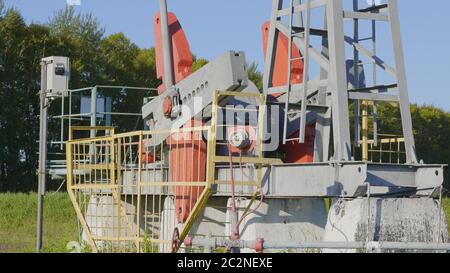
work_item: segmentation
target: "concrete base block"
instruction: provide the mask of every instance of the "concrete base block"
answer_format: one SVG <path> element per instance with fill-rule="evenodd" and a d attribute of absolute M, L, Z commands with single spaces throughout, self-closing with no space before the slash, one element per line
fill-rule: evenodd
<path fill-rule="evenodd" d="M 208 201 L 205 209 L 201 213 L 191 229 L 189 236 L 194 237 L 201 236 L 199 237 L 204 237 L 208 236 L 212 238 L 218 237 L 222 239 L 225 235 L 226 207 L 227 198 L 223 197 L 211 197 Z M 181 227 L 176 224 L 174 206 L 174 201 L 173 197 L 166 197 L 165 199 L 161 222 L 160 237 L 163 240 L 172 240 L 173 232 L 176 226 L 181 230 Z M 165 244 L 160 246 L 160 252 L 165 253 L 171 252 L 171 247 Z M 184 249 L 180 249 L 180 252 L 184 252 Z"/>
<path fill-rule="evenodd" d="M 324 201 L 323 199 L 306 198 L 308 199 L 265 199 L 263 203 L 255 201 L 250 210 L 258 209 L 245 218 L 240 226 L 240 236 L 242 240 L 254 240 L 261 238 L 268 242 L 291 242 L 322 241 L 323 236 L 326 223 L 327 214 Z M 237 199 L 237 206 L 240 219 L 245 210 L 250 203 L 250 199 Z M 230 217 L 231 205 L 231 197 L 228 201 L 228 206 L 226 226 L 226 233 L 229 237 L 231 233 Z M 268 249 L 264 252 L 296 252 L 295 250 L 283 249 L 272 250 Z M 244 249 L 240 252 L 249 253 L 254 253 L 255 251 L 251 249 Z"/>
<path fill-rule="evenodd" d="M 372 198 L 369 200 L 366 198 L 358 198 L 360 199 L 348 200 L 336 199 L 330 209 L 324 237 L 323 241 L 334 241 L 343 242 L 348 241 L 359 242 L 374 241 L 397 242 L 427 242 L 442 243 L 448 241 L 447 221 L 443 210 L 439 205 L 438 201 L 428 198 Z M 325 250 L 325 252 L 358 252 L 366 250 Z"/>

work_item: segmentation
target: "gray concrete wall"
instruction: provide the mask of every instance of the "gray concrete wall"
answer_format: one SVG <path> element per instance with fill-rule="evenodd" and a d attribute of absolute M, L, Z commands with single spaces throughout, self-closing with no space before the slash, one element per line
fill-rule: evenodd
<path fill-rule="evenodd" d="M 438 201 L 430 198 L 371 198 L 369 202 L 367 198 L 357 198 L 359 199 L 349 200 L 338 199 L 333 202 L 329 214 L 324 237 L 324 241 L 337 241 L 341 242 L 350 241 L 356 241 L 360 242 L 371 241 L 404 242 L 428 242 L 439 243 L 448 242 L 448 237 L 447 222 L 444 211 L 440 206 Z M 336 252 L 354 252 L 356 251 L 342 250 Z"/>
<path fill-rule="evenodd" d="M 245 218 L 240 226 L 240 231 L 241 239 L 252 241 L 262 237 L 265 241 L 276 242 L 311 242 L 322 241 L 324 235 L 327 217 L 327 213 L 324 200 L 320 198 L 304 198 L 302 199 L 265 199 L 264 201 L 256 211 Z M 248 199 L 237 199 L 237 205 L 240 218 L 251 201 Z M 227 215 L 226 233 L 231 235 L 230 214 L 230 210 L 228 210 Z M 264 252 L 277 252 L 294 251 L 287 249 L 268 250 Z M 260 201 L 255 201 L 251 208 L 253 210 L 258 207 Z M 243 249 L 242 252 L 254 252 L 254 250 L 248 249 Z M 228 202 L 228 207 L 231 208 L 231 197 Z"/>

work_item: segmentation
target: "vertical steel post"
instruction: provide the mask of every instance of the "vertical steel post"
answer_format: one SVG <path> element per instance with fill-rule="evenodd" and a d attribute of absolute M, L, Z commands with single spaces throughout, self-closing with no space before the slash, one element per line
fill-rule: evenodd
<path fill-rule="evenodd" d="M 373 102 L 373 135 L 374 147 L 378 147 L 378 116 L 377 118 L 378 113 L 377 102 Z M 372 51 L 375 57 L 377 54 L 377 25 L 376 20 L 372 20 Z M 373 86 L 377 86 L 377 65 L 375 61 L 373 61 L 372 68 L 372 78 L 373 76 L 372 84 Z M 377 93 L 379 93 L 378 90 Z"/>
<path fill-rule="evenodd" d="M 160 21 L 162 37 L 163 48 L 164 68 L 165 76 L 164 80 L 167 90 L 171 88 L 174 84 L 173 69 L 172 52 L 172 48 L 170 34 L 169 30 L 168 15 L 167 4 L 166 0 L 160 0 Z"/>
<path fill-rule="evenodd" d="M 47 65 L 45 62 L 41 62 L 41 80 L 40 103 L 40 127 L 39 150 L 39 159 L 38 182 L 38 196 L 37 219 L 37 229 L 36 252 L 38 253 L 42 250 L 43 227 L 43 205 L 45 192 L 46 180 L 47 171 L 46 173 L 47 147 L 47 119 L 48 113 L 46 92 L 47 88 Z"/>
<path fill-rule="evenodd" d="M 369 151 L 368 147 L 369 135 L 369 121 L 368 117 L 369 113 L 369 102 L 367 101 L 362 101 L 362 161 L 368 161 L 369 159 Z"/>
<path fill-rule="evenodd" d="M 309 58 L 310 38 L 311 16 L 311 9 L 310 0 L 306 0 L 306 15 L 305 38 L 305 51 L 303 57 L 304 57 L 303 66 L 304 64 L 303 75 L 303 79 L 304 89 L 302 94 L 301 115 L 300 122 L 301 120 L 299 136 L 300 138 L 300 143 L 305 143 L 306 132 L 306 126 L 307 118 L 306 120 L 308 102 L 307 95 L 309 76 L 309 69 L 310 63 Z"/>
<path fill-rule="evenodd" d="M 97 91 L 97 87 L 94 87 L 91 92 L 91 109 L 90 126 L 92 127 L 96 127 L 97 121 L 97 96 L 98 98 Z M 96 136 L 96 130 L 91 130 L 90 133 L 90 138 L 95 138 Z"/>
<path fill-rule="evenodd" d="M 61 124 L 60 129 L 61 127 L 60 138 L 60 150 L 63 151 L 64 149 L 64 143 L 63 145 L 64 139 L 64 134 L 65 116 L 65 98 L 64 93 L 61 98 Z"/>
<path fill-rule="evenodd" d="M 291 0 L 289 6 L 290 9 L 288 23 L 288 30 L 290 32 L 286 35 L 288 40 L 287 67 L 287 73 L 286 86 L 287 84 L 286 99 L 284 112 L 283 133 L 283 144 L 286 144 L 288 135 L 287 136 L 288 124 L 289 108 L 291 92 L 292 88 L 291 79 L 292 73 L 291 75 L 292 69 L 292 54 L 293 34 L 292 34 L 294 14 L 294 0 Z M 307 92 L 306 88 L 303 92 Z"/>
<path fill-rule="evenodd" d="M 338 161 L 349 161 L 351 158 L 350 126 L 348 108 L 348 89 L 346 77 L 346 72 L 344 40 L 343 7 L 342 0 L 331 0 L 327 2 L 327 12 L 329 31 L 328 39 L 329 45 L 330 67 L 329 77 L 330 81 L 329 86 L 333 98 L 332 107 L 333 130 L 334 142 L 334 159 Z"/>
<path fill-rule="evenodd" d="M 271 86 L 273 77 L 275 62 L 277 44 L 278 36 L 278 31 L 276 28 L 276 23 L 279 19 L 278 18 L 278 11 L 282 8 L 283 4 L 283 0 L 273 0 L 272 7 L 271 21 L 268 38 L 266 57 L 264 70 L 263 81 L 263 89 L 265 94 L 268 95 L 269 93 L 269 89 Z"/>
<path fill-rule="evenodd" d="M 316 134 L 314 147 L 314 162 L 326 162 L 329 158 L 329 147 L 331 132 L 331 124 L 332 112 L 331 108 L 332 104 L 331 98 L 327 94 L 328 87 L 320 87 L 318 94 L 318 100 L 319 104 L 329 106 L 325 113 L 317 113 L 316 130 Z M 329 58 L 328 41 L 328 37 L 322 37 L 322 49 L 321 54 L 327 58 Z M 328 71 L 321 67 L 320 70 L 320 76 L 319 74 L 321 80 L 328 79 Z M 323 29 L 327 31 L 328 29 L 328 21 L 326 12 L 325 11 L 323 25 Z"/>
<path fill-rule="evenodd" d="M 97 123 L 97 104 L 98 92 L 97 86 L 96 86 L 92 88 L 91 93 L 91 101 L 90 126 L 92 127 L 96 127 Z M 90 163 L 94 165 L 95 159 L 95 147 L 94 143 L 91 143 L 89 147 Z M 91 139 L 96 137 L 97 133 L 97 131 L 91 128 L 90 133 L 90 137 Z"/>
<path fill-rule="evenodd" d="M 398 13 L 397 0 L 390 0 L 388 4 L 392 33 L 392 38 L 397 76 L 400 107 L 402 122 L 403 132 L 405 140 L 405 147 L 407 163 L 418 163 L 418 161 L 415 149 L 415 142 L 413 134 L 412 118 L 411 115 L 407 81 L 401 34 Z"/>
<path fill-rule="evenodd" d="M 360 131 L 361 133 L 360 120 L 360 101 L 355 99 L 354 104 L 354 130 L 355 147 L 360 147 L 360 142 L 361 138 Z M 355 84 L 352 88 L 356 89 L 360 88 L 359 83 L 359 53 L 357 49 L 353 46 L 353 72 L 355 76 Z M 353 39 L 354 41 L 359 42 L 359 21 L 356 17 L 353 21 L 354 32 Z M 358 2 L 360 0 L 353 0 L 353 9 L 356 13 L 359 7 Z"/>

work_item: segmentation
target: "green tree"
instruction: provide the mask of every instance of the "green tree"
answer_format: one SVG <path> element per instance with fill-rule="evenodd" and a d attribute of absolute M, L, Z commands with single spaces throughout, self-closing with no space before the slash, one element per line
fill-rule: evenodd
<path fill-rule="evenodd" d="M 70 56 L 72 73 L 71 78 L 72 85 L 77 86 L 90 86 L 101 83 L 103 71 L 103 60 L 98 51 L 104 35 L 104 28 L 100 27 L 98 20 L 91 14 L 77 14 L 72 6 L 66 8 L 55 13 L 49 23 L 50 33 L 55 42 L 55 51 L 52 52 L 52 55 Z"/>
<path fill-rule="evenodd" d="M 195 72 L 207 64 L 208 64 L 208 60 L 204 59 L 195 59 L 193 63 L 192 68 L 193 72 Z"/>
<path fill-rule="evenodd" d="M 42 29 L 33 25 L 28 27 L 17 10 L 8 9 L 0 24 L 0 37 L 2 66 L 0 70 L 0 96 L 5 99 L 0 100 L 0 139 L 2 146 L 0 153 L 0 173 L 2 188 L 8 187 L 13 190 L 21 189 L 25 185 L 30 185 L 30 177 L 35 177 L 37 126 L 37 96 L 39 73 L 39 57 L 42 52 L 39 48 L 39 33 Z"/>
<path fill-rule="evenodd" d="M 450 113 L 429 105 L 419 106 L 413 103 L 411 106 L 411 112 L 413 124 L 413 129 L 416 145 L 416 151 L 418 158 L 428 164 L 450 164 L 450 148 L 448 144 L 450 137 Z M 383 103 L 378 105 L 378 113 L 380 133 L 389 134 L 402 135 L 402 127 L 399 106 Z M 450 189 L 450 173 L 447 167 L 445 174 L 446 187 Z"/>
<path fill-rule="evenodd" d="M 148 49 L 140 49 L 138 54 L 134 60 L 134 64 L 133 64 L 136 75 L 140 82 L 142 80 L 141 86 L 151 87 L 155 87 L 161 85 L 160 81 L 156 79 L 156 69 L 155 48 L 150 48 Z"/>
<path fill-rule="evenodd" d="M 99 46 L 100 54 L 104 60 L 103 63 L 103 83 L 108 85 L 140 87 L 153 87 L 156 83 L 155 74 L 151 74 L 156 68 L 154 59 L 155 55 L 154 49 L 141 49 L 133 43 L 122 33 L 117 33 L 103 39 Z M 109 92 L 109 94 L 103 94 L 113 98 L 113 110 L 116 112 L 131 112 L 135 113 L 139 112 L 143 104 L 144 97 L 151 95 L 143 92 L 124 92 Z M 122 130 L 126 131 L 138 129 L 138 124 L 125 120 L 117 120 L 117 126 Z"/>
<path fill-rule="evenodd" d="M 247 70 L 249 78 L 258 88 L 261 92 L 263 88 L 263 77 L 262 73 L 258 70 L 258 66 L 256 62 L 252 62 L 248 67 Z"/>
<path fill-rule="evenodd" d="M 5 11 L 5 7 L 4 0 L 0 0 L 0 20 L 3 16 Z"/>
<path fill-rule="evenodd" d="M 450 136 L 450 113 L 434 107 L 427 105 L 422 106 L 412 105 L 412 114 L 416 144 L 416 150 L 419 158 L 424 160 L 425 163 L 436 164 L 450 164 L 450 148 L 449 144 Z M 447 189 L 450 189 L 450 173 L 447 167 L 445 174 L 445 180 Z"/>

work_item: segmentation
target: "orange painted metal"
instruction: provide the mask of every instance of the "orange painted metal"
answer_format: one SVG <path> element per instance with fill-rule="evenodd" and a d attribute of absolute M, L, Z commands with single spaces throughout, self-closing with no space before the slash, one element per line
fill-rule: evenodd
<path fill-rule="evenodd" d="M 315 124 L 311 124 L 306 126 L 306 142 L 303 144 L 296 140 L 294 141 L 289 141 L 279 148 L 285 153 L 285 163 L 308 163 L 313 162 L 314 150 Z M 274 59 L 274 71 L 271 85 L 274 87 L 285 86 L 287 85 L 288 55 L 288 50 L 289 42 L 287 37 L 282 33 L 278 33 L 277 37 L 276 48 Z M 292 44 L 292 58 L 297 60 L 292 61 L 291 66 L 291 84 L 299 84 L 303 82 L 304 65 L 302 60 L 298 59 L 302 56 L 295 44 Z M 265 22 L 262 27 L 264 56 L 266 58 L 269 34 L 270 22 Z M 298 138 L 299 132 L 295 133 L 287 138 Z M 272 94 L 275 99 L 282 94 Z"/>
<path fill-rule="evenodd" d="M 207 148 L 206 142 L 202 138 L 202 131 L 197 131 L 193 132 L 185 132 L 172 134 L 167 141 L 169 150 L 170 181 L 177 182 L 202 182 L 206 181 L 206 170 Z M 203 186 L 178 186 L 174 187 L 175 203 L 176 216 L 179 223 L 183 223 L 187 220 L 199 197 L 204 188 Z M 193 120 L 185 125 L 184 128 L 203 127 L 203 122 Z"/>
<path fill-rule="evenodd" d="M 274 70 L 273 77 L 271 85 L 275 87 L 285 86 L 287 84 L 288 56 L 288 50 L 289 42 L 287 37 L 283 34 L 279 33 L 277 38 L 275 55 L 274 60 Z M 303 60 L 296 59 L 301 57 L 301 55 L 297 47 L 293 43 L 292 48 L 292 57 L 297 60 L 292 61 L 291 68 L 291 84 L 298 84 L 303 82 L 303 73 L 304 69 Z M 265 22 L 262 28 L 263 36 L 263 40 L 264 58 L 266 58 L 268 43 L 269 30 L 270 26 L 270 22 Z M 282 94 L 275 94 L 274 97 L 278 97 Z"/>
<path fill-rule="evenodd" d="M 173 67 L 168 69 L 172 69 L 174 73 L 174 80 L 176 84 L 192 74 L 192 68 L 193 60 L 188 40 L 182 27 L 175 14 L 168 12 L 169 34 L 171 38 Z M 164 72 L 166 68 L 164 66 L 163 52 L 162 37 L 160 21 L 160 15 L 158 12 L 155 16 L 154 21 L 155 49 L 156 57 L 157 79 L 161 80 L 163 84 L 158 87 L 158 93 L 161 94 L 166 90 L 164 82 Z"/>
<path fill-rule="evenodd" d="M 176 182 L 202 182 L 206 181 L 206 169 L 207 147 L 206 143 L 202 140 L 202 132 L 191 132 L 187 133 L 177 133 L 170 136 L 167 141 L 169 149 L 170 180 Z M 192 74 L 192 68 L 193 60 L 189 44 L 184 31 L 175 14 L 168 12 L 169 33 L 171 40 L 172 59 L 173 63 L 171 68 L 164 67 L 162 37 L 159 12 L 155 15 L 154 22 L 155 48 L 156 58 L 157 78 L 163 82 L 158 88 L 159 95 L 163 94 L 166 90 L 164 76 L 165 69 L 172 69 L 174 77 L 175 84 L 181 81 Z M 200 195 L 204 188 L 199 186 L 178 186 L 174 188 L 176 216 L 179 223 L 184 223 L 188 218 Z M 172 111 L 173 103 L 171 97 L 166 97 L 163 102 L 163 110 L 166 117 L 169 119 Z M 203 126 L 203 122 L 191 120 L 183 128 L 198 127 Z"/>
<path fill-rule="evenodd" d="M 164 115 L 166 118 L 170 118 L 171 114 L 172 114 L 173 106 L 172 98 L 169 96 L 168 96 L 164 98 L 163 103 L 163 111 Z"/>
<path fill-rule="evenodd" d="M 297 140 L 286 141 L 288 142 L 280 147 L 281 151 L 285 153 L 285 157 L 284 162 L 287 163 L 310 163 L 314 161 L 314 151 L 315 129 L 315 124 L 311 124 L 306 126 L 305 143 L 302 144 Z M 288 138 L 299 138 L 299 131 L 293 135 Z"/>

